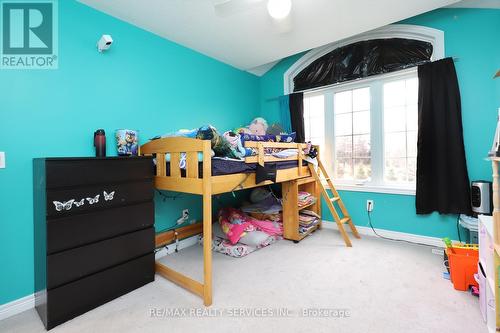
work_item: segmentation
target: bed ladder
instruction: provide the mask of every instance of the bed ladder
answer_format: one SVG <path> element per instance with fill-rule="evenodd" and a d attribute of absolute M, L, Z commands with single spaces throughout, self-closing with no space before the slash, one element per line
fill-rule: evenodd
<path fill-rule="evenodd" d="M 324 166 L 319 158 L 317 158 L 318 164 L 317 171 L 313 164 L 309 164 L 309 167 L 313 176 L 320 187 L 323 196 L 343 238 L 347 247 L 352 247 L 351 241 L 344 227 L 347 222 L 355 238 L 360 238 L 359 234 L 338 192 L 333 185 Z M 334 197 L 330 197 L 326 187 L 325 186 L 324 182 L 325 180 Z M 340 209 L 341 215 L 337 212 L 336 204 Z"/>

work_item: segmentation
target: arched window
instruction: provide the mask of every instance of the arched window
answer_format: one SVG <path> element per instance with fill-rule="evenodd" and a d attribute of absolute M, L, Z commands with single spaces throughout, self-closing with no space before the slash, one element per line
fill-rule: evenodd
<path fill-rule="evenodd" d="M 398 24 L 384 27 L 311 50 L 303 56 L 284 73 L 284 94 L 289 94 L 300 89 L 295 89 L 295 81 L 300 78 L 302 83 L 308 83 L 299 75 L 315 63 L 322 68 L 317 68 L 316 72 L 321 74 L 317 76 L 338 75 L 340 79 L 336 81 L 334 77 L 330 80 L 319 77 L 310 80 L 311 87 L 303 85 L 300 90 L 319 87 L 389 72 L 410 67 L 424 60 L 437 60 L 444 57 L 444 33 L 440 30 L 419 26 Z M 353 66 L 342 73 L 343 65 L 334 61 L 341 60 L 350 62 Z M 360 66 L 373 64 L 373 68 L 360 68 Z M 357 59 L 351 59 L 352 54 L 365 58 Z M 402 52 L 405 59 L 396 59 Z M 374 53 L 370 59 L 369 54 L 362 52 L 366 51 Z M 334 73 L 333 67 L 338 68 L 337 73 Z M 354 68 L 357 64 L 359 68 Z"/>
<path fill-rule="evenodd" d="M 336 183 L 340 189 L 406 194 L 415 194 L 417 126 L 417 106 L 418 84 L 416 64 L 444 58 L 444 36 L 442 31 L 419 26 L 403 25 L 392 25 L 310 51 L 298 60 L 285 74 L 285 94 L 304 90 L 304 122 L 306 139 L 322 146 L 322 157 L 330 167 Z"/>

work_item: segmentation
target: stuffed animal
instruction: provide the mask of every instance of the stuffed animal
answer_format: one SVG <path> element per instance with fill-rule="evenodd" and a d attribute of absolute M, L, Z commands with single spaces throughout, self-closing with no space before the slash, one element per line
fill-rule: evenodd
<path fill-rule="evenodd" d="M 268 127 L 267 121 L 263 118 L 259 117 L 253 120 L 249 126 L 250 133 L 256 135 L 265 135 L 267 131 Z"/>
<path fill-rule="evenodd" d="M 242 127 L 235 130 L 236 133 L 244 134 L 261 135 L 265 135 L 267 131 L 268 127 L 267 121 L 263 118 L 261 117 L 257 117 L 246 127 Z"/>
<path fill-rule="evenodd" d="M 200 127 L 196 136 L 197 139 L 207 140 L 211 140 L 212 149 L 215 153 L 215 156 L 224 157 L 234 158 L 238 158 L 232 148 L 230 143 L 224 137 L 220 135 L 214 127 L 210 125 Z"/>
<path fill-rule="evenodd" d="M 252 154 L 252 150 L 249 148 L 244 148 L 241 141 L 241 138 L 240 134 L 238 134 L 232 131 L 228 131 L 223 134 L 223 135 L 226 140 L 230 143 L 232 148 L 234 152 L 237 157 L 242 158 L 246 156 L 250 156 Z"/>

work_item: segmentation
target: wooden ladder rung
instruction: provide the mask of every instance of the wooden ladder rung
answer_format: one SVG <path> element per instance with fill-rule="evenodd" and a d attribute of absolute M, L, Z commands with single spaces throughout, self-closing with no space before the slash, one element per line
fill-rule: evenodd
<path fill-rule="evenodd" d="M 343 217 L 340 221 L 341 224 L 344 224 L 350 221 L 351 218 L 349 217 Z"/>
<path fill-rule="evenodd" d="M 330 200 L 330 203 L 327 205 L 331 213 L 334 218 L 339 230 L 346 245 L 351 248 L 352 244 L 344 228 L 344 224 L 348 224 L 356 238 L 360 238 L 357 230 L 350 216 L 348 216 L 347 210 L 340 196 L 333 185 L 329 176 L 325 168 L 318 157 L 318 169 L 315 169 L 313 166 L 309 166 L 311 173 L 318 183 L 318 185 L 321 189 L 321 193 L 325 200 Z M 336 201 L 342 213 L 343 218 L 340 218 L 339 214 L 334 204 Z M 332 198 L 329 193 L 328 188 L 330 189 L 333 195 Z M 328 186 L 324 184 L 323 180 L 328 182 Z M 326 178 L 322 179 L 320 175 Z"/>

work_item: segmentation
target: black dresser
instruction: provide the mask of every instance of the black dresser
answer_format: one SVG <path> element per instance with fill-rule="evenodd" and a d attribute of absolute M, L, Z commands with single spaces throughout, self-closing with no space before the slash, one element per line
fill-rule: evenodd
<path fill-rule="evenodd" d="M 36 308 L 46 328 L 50 329 L 70 319 L 154 280 L 154 240 L 153 165 L 151 158 L 144 157 L 130 158 L 111 157 L 107 158 L 56 158 L 34 159 L 34 246 L 35 298 Z"/>

